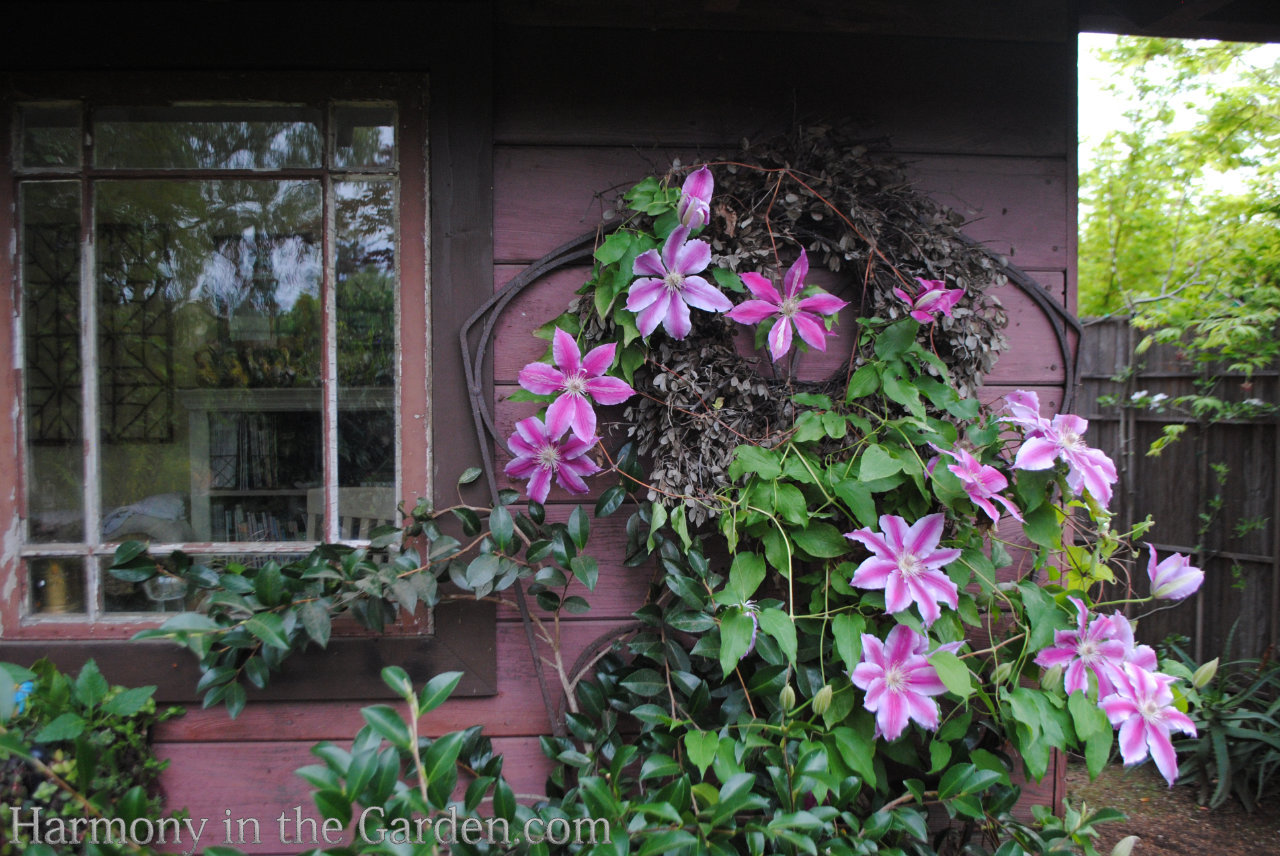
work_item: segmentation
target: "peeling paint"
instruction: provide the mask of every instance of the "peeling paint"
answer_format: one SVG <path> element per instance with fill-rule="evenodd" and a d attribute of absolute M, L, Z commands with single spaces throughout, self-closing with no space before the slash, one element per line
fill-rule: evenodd
<path fill-rule="evenodd" d="M 20 518 L 13 514 L 8 529 L 0 540 L 0 577 L 4 581 L 0 585 L 0 603 L 12 603 L 19 584 L 20 560 L 22 541 L 22 530 Z M 5 628 L 4 624 L 5 612 L 0 609 L 0 637 L 4 634 Z M 9 501 L 11 505 L 16 504 L 16 488 L 10 492 Z"/>

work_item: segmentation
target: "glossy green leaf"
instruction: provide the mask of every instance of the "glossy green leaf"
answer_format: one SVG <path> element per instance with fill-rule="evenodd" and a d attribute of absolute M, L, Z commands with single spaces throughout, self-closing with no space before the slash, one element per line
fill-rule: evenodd
<path fill-rule="evenodd" d="M 514 533 L 514 521 L 509 511 L 500 505 L 491 510 L 488 523 L 495 546 L 501 551 L 507 552 L 512 545 Z"/>
<path fill-rule="evenodd" d="M 720 742 L 719 737 L 716 733 L 697 730 L 689 730 L 684 733 L 683 741 L 690 761 L 698 769 L 700 774 L 705 776 L 706 771 L 714 759 Z"/>
<path fill-rule="evenodd" d="M 877 356 L 881 359 L 886 361 L 895 359 L 906 353 L 914 343 L 917 332 L 920 326 L 918 322 L 910 318 L 903 318 L 886 327 L 876 338 L 874 349 Z"/>
<path fill-rule="evenodd" d="M 751 599 L 765 578 L 766 572 L 764 560 L 757 553 L 741 552 L 735 556 L 731 565 L 726 593 L 731 595 L 735 603 L 741 604 Z"/>
<path fill-rule="evenodd" d="M 463 677 L 463 673 L 459 671 L 442 672 L 430 679 L 420 692 L 418 698 L 418 714 L 424 714 L 436 708 L 448 699 Z"/>
<path fill-rule="evenodd" d="M 861 660 L 862 648 L 861 635 L 865 629 L 865 619 L 860 615 L 848 613 L 839 613 L 832 619 L 831 626 L 836 652 L 844 664 L 846 671 L 852 672 Z"/>
<path fill-rule="evenodd" d="M 597 501 L 594 512 L 596 517 L 604 517 L 612 514 L 622 505 L 626 497 L 626 491 L 619 485 L 614 485 L 604 491 Z"/>
<path fill-rule="evenodd" d="M 755 473 L 762 479 L 767 481 L 778 478 L 781 474 L 781 461 L 777 452 L 752 445 L 743 445 L 736 448 L 733 461 L 730 465 L 729 472 L 730 477 L 736 481 L 746 474 Z"/>
<path fill-rule="evenodd" d="M 244 626 L 247 631 L 267 645 L 287 650 L 290 646 L 283 622 L 280 616 L 274 613 L 258 613 L 246 621 Z"/>
<path fill-rule="evenodd" d="M 427 779 L 428 794 L 433 808 L 440 808 L 447 804 L 457 781 L 457 760 L 465 739 L 465 732 L 450 732 L 436 739 L 431 745 L 423 757 L 423 769 Z"/>
<path fill-rule="evenodd" d="M 567 527 L 569 535 L 578 550 L 584 550 L 588 542 L 590 531 L 590 518 L 581 506 L 574 506 L 569 515 Z"/>
<path fill-rule="evenodd" d="M 298 609 L 299 618 L 308 636 L 323 648 L 327 646 L 331 633 L 331 621 L 327 601 L 321 600 L 304 602 Z"/>
<path fill-rule="evenodd" d="M 783 653 L 791 664 L 796 663 L 797 647 L 797 634 L 795 625 L 791 617 L 785 612 L 776 608 L 767 608 L 760 611 L 758 615 L 760 630 L 775 639 Z"/>
<path fill-rule="evenodd" d="M 791 533 L 796 545 L 807 554 L 816 558 L 834 558 L 842 555 L 850 549 L 852 545 L 831 523 L 813 522 L 805 529 Z"/>
<path fill-rule="evenodd" d="M 973 691 L 970 671 L 963 661 L 958 658 L 956 654 L 948 651 L 937 651 L 929 657 L 929 662 L 935 669 L 939 678 L 950 692 L 963 699 L 969 697 Z"/>
<path fill-rule="evenodd" d="M 756 624 L 748 614 L 738 607 L 732 607 L 725 610 L 721 617 L 721 646 L 719 658 L 722 669 L 725 676 L 731 674 L 741 659 L 746 655 L 756 631 Z"/>
<path fill-rule="evenodd" d="M 890 476 L 902 471 L 902 465 L 900 461 L 890 455 L 879 446 L 870 446 L 861 456 L 859 466 L 859 476 L 863 482 L 873 481 Z"/>
<path fill-rule="evenodd" d="M 595 558 L 588 556 L 576 556 L 569 561 L 569 568 L 575 577 L 589 590 L 594 591 L 599 575 L 598 563 Z"/>
<path fill-rule="evenodd" d="M 874 394 L 880 387 L 880 379 L 877 367 L 873 364 L 868 364 L 859 368 L 851 377 L 846 396 L 846 401 L 851 402 L 857 399 Z"/>

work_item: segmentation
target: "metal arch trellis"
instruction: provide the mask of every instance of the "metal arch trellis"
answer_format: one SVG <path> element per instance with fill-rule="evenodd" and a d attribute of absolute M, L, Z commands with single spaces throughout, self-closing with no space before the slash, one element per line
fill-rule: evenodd
<path fill-rule="evenodd" d="M 485 476 L 493 503 L 499 502 L 499 489 L 494 462 L 493 443 L 500 439 L 485 390 L 484 369 L 498 320 L 512 300 L 531 285 L 559 269 L 591 259 L 598 241 L 622 225 L 622 221 L 613 221 L 587 232 L 553 250 L 528 266 L 468 317 L 459 332 L 465 379 Z M 1011 283 L 1030 298 L 1050 321 L 1063 362 L 1065 387 L 1062 409 L 1069 410 L 1073 404 L 1079 356 L 1071 347 L 1068 329 L 1074 331 L 1078 343 L 1082 328 L 1081 323 L 1041 285 L 1020 269 L 1006 262 L 1002 265 Z M 553 697 L 538 652 L 538 646 L 528 602 L 522 586 L 516 584 L 513 588 L 543 701 L 555 736 L 564 736 L 566 730 L 560 714 L 561 707 Z M 611 629 L 590 643 L 575 662 L 571 674 L 577 675 L 607 646 L 639 627 L 638 623 L 627 623 Z M 978 247 L 979 243 L 961 233 L 961 237 L 969 246 Z M 472 337 L 477 324 L 480 328 L 478 336 Z"/>

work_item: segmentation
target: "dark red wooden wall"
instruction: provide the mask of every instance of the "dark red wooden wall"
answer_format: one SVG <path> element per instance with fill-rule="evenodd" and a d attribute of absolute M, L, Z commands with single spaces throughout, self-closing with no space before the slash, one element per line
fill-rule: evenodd
<path fill-rule="evenodd" d="M 475 55 L 483 65 L 492 47 L 492 87 L 474 92 L 473 109 L 492 111 L 493 237 L 465 236 L 493 257 L 492 281 L 481 287 L 498 289 L 530 262 L 600 222 L 599 194 L 665 170 L 676 155 L 686 163 L 732 150 L 743 137 L 756 138 L 787 129 L 795 119 L 854 118 L 872 137 L 884 137 L 923 190 L 966 214 L 969 234 L 1005 254 L 1069 308 L 1074 288 L 1075 222 L 1074 33 L 1036 42 L 840 34 L 541 28 L 505 23 L 498 17 L 491 46 L 478 46 Z M 263 821 L 262 853 L 297 853 L 298 847 L 278 844 L 273 818 L 300 805 L 312 814 L 307 787 L 292 771 L 313 760 L 307 752 L 315 740 L 349 738 L 362 724 L 359 702 L 252 703 L 235 722 L 219 710 L 193 710 L 159 729 L 159 752 L 174 762 L 164 780 L 168 799 L 220 829 L 224 811 Z M 505 769 L 518 794 L 538 794 L 547 768 L 536 739 L 550 729 L 517 612 L 502 608 L 497 625 L 497 696 L 452 701 L 428 717 L 429 733 L 481 724 L 507 758 Z M 1012 286 L 998 292 L 1009 313 L 1011 349 L 989 379 L 981 397 L 992 401 L 1012 388 L 1035 388 L 1051 409 L 1062 403 L 1064 368 L 1046 315 Z M 507 428 L 531 407 L 504 403 L 520 367 L 545 347 L 528 333 L 563 309 L 583 273 L 565 270 L 532 287 L 504 316 L 492 373 L 500 425 Z M 567 659 L 627 617 L 643 600 L 651 570 L 623 568 L 616 562 L 623 519 L 594 524 L 602 571 L 590 614 L 565 621 L 563 631 Z M 463 318 L 482 284 L 456 281 L 436 270 L 431 285 L 433 310 Z M 438 233 L 430 250 L 434 264 L 463 249 Z M 568 513 L 554 492 L 552 514 Z M 449 109 L 470 109 L 460 97 Z M 1052 782 L 1040 795 L 1052 799 Z"/>

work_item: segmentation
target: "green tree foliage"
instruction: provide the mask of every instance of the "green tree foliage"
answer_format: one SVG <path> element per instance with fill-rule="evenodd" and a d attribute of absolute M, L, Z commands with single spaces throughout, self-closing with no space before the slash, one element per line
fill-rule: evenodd
<path fill-rule="evenodd" d="M 1180 341 L 1198 359 L 1226 361 L 1234 369 L 1248 372 L 1271 363 L 1280 351 L 1275 329 L 1280 317 L 1280 170 L 1280 61 L 1262 65 L 1254 45 L 1124 37 L 1101 56 L 1115 71 L 1110 89 L 1131 99 L 1124 126 L 1108 134 L 1098 149 L 1095 164 L 1081 175 L 1080 310 L 1083 315 L 1132 314 L 1156 341 Z"/>

